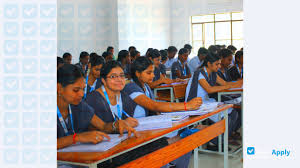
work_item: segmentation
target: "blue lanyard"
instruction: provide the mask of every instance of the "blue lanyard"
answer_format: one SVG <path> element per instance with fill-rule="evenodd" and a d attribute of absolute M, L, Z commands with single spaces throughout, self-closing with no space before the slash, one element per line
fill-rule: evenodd
<path fill-rule="evenodd" d="M 84 97 L 85 99 L 87 95 L 88 81 L 88 75 L 87 73 L 86 81 L 86 85 L 84 93 Z M 94 91 L 96 86 L 97 80 L 98 79 L 96 79 L 93 84 L 94 85 L 90 86 L 90 91 L 88 92 L 90 92 Z"/>
<path fill-rule="evenodd" d="M 185 65 L 184 64 L 183 75 L 184 76 L 188 75 L 187 74 Z M 181 66 L 182 66 L 180 59 L 179 61 L 178 61 Z"/>
<path fill-rule="evenodd" d="M 64 120 L 62 116 L 58 107 L 57 108 L 57 114 L 60 122 L 63 128 L 66 135 L 68 136 L 69 134 L 69 132 L 66 125 Z M 73 123 L 72 113 L 70 105 L 69 106 L 69 111 L 71 123 L 72 128 L 73 132 L 74 133 L 75 133 Z"/>
<path fill-rule="evenodd" d="M 110 103 L 108 95 L 103 85 L 101 86 L 103 87 L 101 87 L 106 99 L 108 104 L 109 104 L 114 120 L 114 121 L 118 120 L 122 118 L 122 114 L 123 112 L 127 117 L 131 117 L 122 109 L 122 113 L 121 112 L 119 102 L 122 101 L 121 98 L 121 93 L 118 101 L 118 97 L 117 100 L 117 109 L 118 113 L 117 111 L 117 117 L 115 114 L 112 110 L 111 103 Z"/>
<path fill-rule="evenodd" d="M 150 93 L 145 84 L 144 85 L 145 89 L 145 93 L 147 97 L 151 98 L 150 95 Z"/>
<path fill-rule="evenodd" d="M 243 76 L 243 67 L 241 70 L 241 72 L 240 72 L 238 64 L 236 64 L 236 65 L 238 72 L 239 73 L 242 78 Z"/>

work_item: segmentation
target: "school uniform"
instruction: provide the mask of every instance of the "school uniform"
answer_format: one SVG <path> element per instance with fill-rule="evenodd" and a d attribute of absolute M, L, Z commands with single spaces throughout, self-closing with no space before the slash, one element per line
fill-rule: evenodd
<path fill-rule="evenodd" d="M 240 70 L 236 64 L 234 67 L 233 65 L 230 69 L 229 67 L 228 73 L 230 77 L 233 81 L 235 81 L 239 79 L 243 78 L 243 68 L 241 69 Z"/>
<path fill-rule="evenodd" d="M 95 90 L 95 91 L 92 92 L 87 96 L 86 101 L 94 110 L 96 115 L 100 118 L 105 122 L 113 122 L 115 117 L 114 118 L 114 114 L 117 118 L 121 119 L 125 119 L 129 116 L 125 115 L 127 114 L 131 117 L 133 116 L 134 110 L 134 103 L 128 95 L 123 91 L 120 92 L 121 96 L 120 96 L 117 104 L 113 106 L 109 104 L 105 97 L 102 96 L 99 92 Z M 120 111 L 121 112 L 118 112 L 118 108 L 117 106 L 119 103 Z M 124 109 L 125 113 L 122 112 Z"/>
<path fill-rule="evenodd" d="M 166 64 L 164 64 L 167 69 L 170 69 L 174 62 L 175 62 L 179 59 L 177 58 L 171 58 L 173 59 L 169 59 L 164 63 Z"/>
<path fill-rule="evenodd" d="M 76 105 L 70 105 L 71 112 L 72 114 L 72 122 L 71 121 L 70 112 L 66 120 L 64 120 L 68 133 L 66 133 L 63 127 L 63 125 L 60 121 L 58 116 L 57 119 L 57 138 L 60 138 L 65 136 L 74 134 L 73 131 L 72 127 L 72 123 L 73 121 L 73 125 L 75 133 L 80 133 L 88 131 L 88 127 L 90 124 L 90 122 L 94 115 L 94 109 L 87 104 L 87 103 L 83 101 Z"/>
<path fill-rule="evenodd" d="M 208 94 L 203 87 L 199 84 L 199 80 L 204 79 L 208 82 L 210 86 L 216 86 L 217 74 L 216 72 L 212 72 L 208 78 L 208 75 L 205 67 L 200 69 L 200 68 L 196 71 L 195 72 L 189 81 L 186 90 L 185 101 L 189 101 L 196 97 L 201 97 L 203 102 L 203 103 L 216 102 L 216 99 L 212 98 L 210 98 Z M 238 113 L 231 108 L 228 110 L 229 118 L 228 116 L 229 130 L 229 135 L 230 135 L 232 131 L 237 129 L 236 128 L 238 123 Z M 213 123 L 219 121 L 218 116 L 219 115 L 214 115 L 209 118 Z M 211 141 L 215 144 L 217 144 L 217 138 L 216 138 Z M 223 113 L 221 113 L 221 117 L 223 118 L 224 117 Z"/>
<path fill-rule="evenodd" d="M 195 56 L 195 57 L 191 59 L 188 63 L 188 66 L 192 74 L 197 70 L 197 68 L 201 66 L 204 62 L 204 60 L 201 61 L 198 56 Z"/>
<path fill-rule="evenodd" d="M 190 74 L 191 74 L 190 70 L 187 64 L 184 65 L 184 69 L 182 66 L 182 62 L 181 64 L 180 60 L 176 61 L 178 62 L 174 62 L 171 68 L 171 76 L 172 74 L 171 78 L 174 79 L 178 78 L 177 73 L 176 73 L 178 69 L 180 72 L 181 76 L 186 76 Z"/>
<path fill-rule="evenodd" d="M 133 100 L 137 97 L 141 95 L 145 95 L 151 99 L 154 100 L 154 95 L 150 87 L 146 84 L 145 85 L 146 91 L 145 91 L 139 86 L 134 82 L 132 82 L 125 85 L 124 92 L 128 94 L 131 99 Z M 134 116 L 132 117 L 136 118 L 145 117 L 151 115 L 149 114 L 153 114 L 147 109 L 146 109 L 139 105 L 134 102 L 133 106 L 134 110 Z"/>
<path fill-rule="evenodd" d="M 166 75 L 166 69 L 165 65 L 161 64 L 160 63 L 158 67 L 159 68 L 155 67 L 154 72 L 155 78 L 154 76 L 153 81 L 156 81 L 160 79 L 160 76 L 161 74 Z"/>
<path fill-rule="evenodd" d="M 129 96 L 132 100 L 141 95 L 145 95 L 151 99 L 154 100 L 154 95 L 152 91 L 148 85 L 146 84 L 144 85 L 145 89 L 145 91 L 138 85 L 134 82 L 130 83 L 129 83 L 125 86 L 124 90 Z M 176 167 L 184 168 L 188 168 L 189 162 L 192 152 L 190 152 L 186 154 L 175 160 L 170 163 L 172 163 L 176 165 Z M 142 106 L 136 104 L 136 107 L 134 113 L 134 118 L 145 117 L 151 115 L 149 114 L 153 114 L 153 112 L 151 112 L 147 109 L 142 107 Z M 166 138 L 165 136 L 164 138 Z"/>
<path fill-rule="evenodd" d="M 92 85 L 89 85 L 88 82 L 89 75 L 87 73 L 86 80 L 86 86 L 84 91 L 84 95 L 83 99 L 86 99 L 87 95 L 93 91 L 99 88 L 102 84 L 101 79 L 99 78 L 96 79 Z"/>
<path fill-rule="evenodd" d="M 85 65 L 85 69 L 83 72 L 82 64 L 81 62 L 74 64 L 81 69 L 81 71 L 84 73 L 85 77 L 88 73 L 88 65 L 89 64 Z"/>
<path fill-rule="evenodd" d="M 217 73 L 219 77 L 223 79 L 224 81 L 228 82 L 232 81 L 229 74 L 228 69 L 229 68 L 224 68 L 224 73 L 219 69 Z"/>

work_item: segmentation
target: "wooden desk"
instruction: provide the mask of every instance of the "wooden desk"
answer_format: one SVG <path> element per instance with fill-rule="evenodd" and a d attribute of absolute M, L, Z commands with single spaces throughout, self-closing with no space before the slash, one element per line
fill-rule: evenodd
<path fill-rule="evenodd" d="M 194 149 L 194 167 L 198 167 L 198 147 L 216 137 L 224 133 L 224 168 L 228 168 L 228 119 L 227 110 L 233 106 L 231 105 L 222 105 L 212 112 L 201 116 L 196 116 L 188 118 L 182 121 L 177 123 L 173 123 L 173 127 L 165 129 L 138 132 L 140 136 L 138 138 L 132 137 L 122 142 L 116 146 L 107 151 L 103 152 L 57 152 L 57 159 L 59 163 L 65 163 L 69 164 L 87 166 L 91 168 L 96 168 L 97 164 L 120 155 L 124 153 L 149 143 L 154 141 L 169 134 L 173 132 L 201 122 L 211 116 L 223 112 L 224 114 L 224 119 L 192 135 L 182 139 L 173 144 L 167 146 L 133 161 L 122 166 L 126 167 L 130 167 L 134 165 L 134 167 L 160 167 L 172 161 L 189 152 Z M 144 165 L 145 163 L 149 163 L 149 165 Z M 166 153 L 168 156 L 166 159 Z M 153 159 L 154 156 L 157 159 Z"/>
<path fill-rule="evenodd" d="M 185 81 L 178 84 L 174 84 L 159 86 L 155 88 L 154 89 L 154 95 L 156 100 L 162 100 L 167 101 L 174 102 L 175 99 L 177 103 L 178 101 L 179 103 L 179 99 L 185 97 L 185 93 L 188 81 L 188 80 Z"/>

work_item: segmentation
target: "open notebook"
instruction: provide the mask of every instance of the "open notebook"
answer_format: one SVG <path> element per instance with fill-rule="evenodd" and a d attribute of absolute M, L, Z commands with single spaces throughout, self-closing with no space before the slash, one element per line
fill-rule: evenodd
<path fill-rule="evenodd" d="M 109 142 L 106 138 L 101 142 L 97 144 L 87 143 L 79 143 L 63 148 L 58 150 L 58 152 L 102 152 L 106 151 L 120 143 L 122 141 L 126 139 L 127 139 L 127 134 L 125 134 L 121 137 L 119 137 L 119 134 L 108 134 L 111 139 Z"/>

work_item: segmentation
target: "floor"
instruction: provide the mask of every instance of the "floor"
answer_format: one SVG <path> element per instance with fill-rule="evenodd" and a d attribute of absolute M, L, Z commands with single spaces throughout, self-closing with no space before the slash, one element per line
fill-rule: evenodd
<path fill-rule="evenodd" d="M 198 162 L 199 168 L 223 168 L 224 159 L 223 155 L 207 153 L 199 152 L 199 158 Z M 237 156 L 229 156 L 229 163 L 228 167 L 231 168 L 241 168 L 243 167 L 242 158 L 242 150 L 235 155 Z M 189 166 L 189 168 L 193 168 L 193 155 L 192 155 Z M 235 147 L 229 146 L 232 148 L 234 148 Z M 236 149 L 232 149 L 234 150 Z"/>

